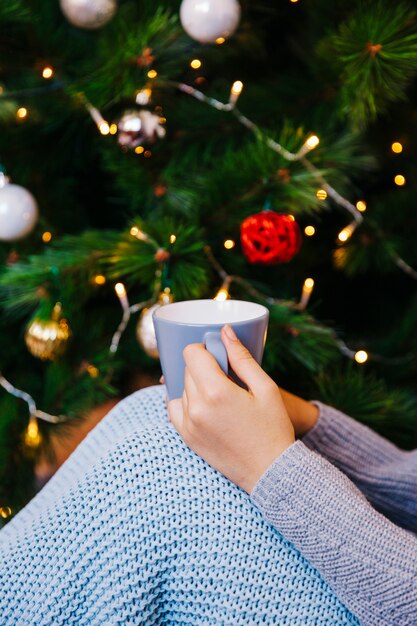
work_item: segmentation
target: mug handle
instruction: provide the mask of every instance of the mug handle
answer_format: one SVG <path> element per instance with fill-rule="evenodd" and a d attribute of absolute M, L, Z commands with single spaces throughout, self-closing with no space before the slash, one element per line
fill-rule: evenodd
<path fill-rule="evenodd" d="M 206 349 L 212 354 L 225 374 L 228 375 L 229 371 L 227 352 L 225 347 L 222 341 L 220 332 L 207 332 L 204 336 L 204 341 Z"/>

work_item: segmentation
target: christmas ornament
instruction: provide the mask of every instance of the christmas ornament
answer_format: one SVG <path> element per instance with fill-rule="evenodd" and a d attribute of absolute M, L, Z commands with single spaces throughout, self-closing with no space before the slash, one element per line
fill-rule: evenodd
<path fill-rule="evenodd" d="M 14 184 L 10 184 L 3 180 L 3 185 L 0 189 L 0 241 L 13 241 L 21 239 L 31 232 L 35 225 L 38 217 L 38 209 L 37 204 L 32 194 L 23 187 Z"/>
<path fill-rule="evenodd" d="M 153 321 L 153 313 L 162 306 L 172 303 L 174 299 L 169 288 L 166 288 L 160 295 L 157 303 L 149 308 L 145 308 L 141 313 L 136 332 L 138 342 L 148 356 L 155 359 L 159 359 L 159 355 Z"/>
<path fill-rule="evenodd" d="M 214 43 L 220 38 L 223 40 L 231 36 L 234 32 L 239 24 L 241 13 L 241 8 L 238 0 L 183 0 L 180 9 L 180 17 L 183 28 L 189 36 L 201 43 Z"/>
<path fill-rule="evenodd" d="M 260 263 L 265 265 L 269 265 L 289 262 L 298 252 L 301 246 L 301 235 L 299 227 L 293 215 L 278 214 L 272 211 L 263 211 L 245 219 L 241 226 L 241 242 L 244 253 L 250 263 Z"/>
<path fill-rule="evenodd" d="M 159 139 L 165 137 L 166 133 L 166 129 L 162 126 L 159 115 L 147 110 L 128 110 L 122 116 L 117 123 L 118 131 L 118 135 L 117 139 L 120 146 L 125 149 L 134 149 L 139 146 L 154 144 Z"/>
<path fill-rule="evenodd" d="M 87 29 L 97 29 L 103 26 L 113 18 L 117 8 L 117 0 L 60 0 L 61 9 L 65 16 L 71 24 L 77 27 Z"/>
<path fill-rule="evenodd" d="M 34 356 L 42 360 L 54 361 L 64 353 L 71 335 L 69 326 L 66 320 L 62 318 L 62 308 L 59 302 L 54 307 L 50 319 L 43 319 L 36 316 L 30 323 L 25 334 L 25 342 L 30 353 Z"/>

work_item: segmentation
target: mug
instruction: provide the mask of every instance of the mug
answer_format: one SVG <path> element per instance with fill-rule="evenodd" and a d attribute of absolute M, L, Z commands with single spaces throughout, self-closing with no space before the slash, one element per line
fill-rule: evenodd
<path fill-rule="evenodd" d="M 213 300 L 195 300 L 175 303 L 162 306 L 153 313 L 153 319 L 160 358 L 169 400 L 181 398 L 184 388 L 184 378 L 185 362 L 183 356 L 183 351 L 187 345 L 195 343 L 205 344 L 206 348 L 215 358 L 225 373 L 229 374 L 227 353 L 222 341 L 220 331 L 225 324 L 230 324 L 241 342 L 245 345 L 257 362 L 261 364 L 266 339 L 269 316 L 268 308 L 256 303 L 234 300 L 219 301 Z M 236 382 L 241 382 L 235 377 Z"/>

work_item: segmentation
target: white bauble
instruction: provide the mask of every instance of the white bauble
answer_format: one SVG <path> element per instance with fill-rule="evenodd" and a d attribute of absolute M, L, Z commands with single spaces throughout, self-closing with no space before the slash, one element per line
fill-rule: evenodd
<path fill-rule="evenodd" d="M 183 28 L 189 36 L 201 43 L 215 43 L 218 38 L 226 38 L 231 36 L 234 32 L 239 24 L 241 13 L 241 8 L 238 0 L 183 0 L 180 9 L 180 17 Z"/>
<path fill-rule="evenodd" d="M 35 225 L 38 217 L 38 208 L 35 200 L 31 193 L 21 186 L 13 184 L 5 184 L 0 190 L 0 241 L 14 241 L 22 238 L 31 232 Z"/>
<path fill-rule="evenodd" d="M 149 308 L 145 308 L 142 312 L 139 319 L 136 330 L 136 334 L 138 342 L 148 356 L 155 359 L 159 359 L 159 354 L 153 320 L 153 313 L 162 306 L 172 303 L 174 299 L 170 289 L 166 288 L 159 296 L 158 302 Z"/>
<path fill-rule="evenodd" d="M 117 8 L 117 0 L 60 0 L 61 10 L 70 23 L 77 27 L 87 29 L 97 29 L 103 26 L 113 18 Z"/>

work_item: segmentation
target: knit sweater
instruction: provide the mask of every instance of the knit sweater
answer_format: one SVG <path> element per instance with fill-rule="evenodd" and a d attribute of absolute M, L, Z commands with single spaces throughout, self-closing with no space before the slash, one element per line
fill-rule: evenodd
<path fill-rule="evenodd" d="M 269 524 L 247 495 L 220 475 L 186 447 L 167 420 L 164 388 L 155 388 L 140 392 L 122 402 L 96 427 L 34 500 L 0 532 L 0 616 L 1 626 L 56 626 L 72 624 L 94 626 L 173 624 L 249 626 L 268 624 L 301 626 L 358 624 L 357 618 L 348 611 L 318 572 L 291 543 Z"/>
<path fill-rule="evenodd" d="M 417 452 L 403 452 L 364 426 L 335 410 L 319 404 L 320 414 L 317 424 L 308 435 L 285 451 L 261 478 L 252 493 L 253 500 L 264 514 L 317 568 L 348 608 L 360 618 L 361 624 L 368 626 L 415 626 L 417 622 L 417 538 L 390 522 L 373 508 L 363 494 L 379 509 L 405 527 L 417 529 Z M 362 494 L 344 474 L 351 477 L 361 489 Z"/>

